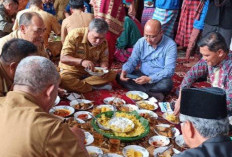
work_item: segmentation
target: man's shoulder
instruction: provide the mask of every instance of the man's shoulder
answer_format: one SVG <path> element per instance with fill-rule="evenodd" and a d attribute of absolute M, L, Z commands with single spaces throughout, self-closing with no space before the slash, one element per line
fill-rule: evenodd
<path fill-rule="evenodd" d="M 176 45 L 175 41 L 171 38 L 165 35 L 163 35 L 163 40 L 165 45 L 169 45 L 176 46 Z"/>
<path fill-rule="evenodd" d="M 75 28 L 68 33 L 67 37 L 70 38 L 82 38 L 83 37 L 85 33 L 88 29 L 87 27 L 84 27 L 80 28 Z"/>
<path fill-rule="evenodd" d="M 17 34 L 16 36 L 17 32 L 15 31 L 13 32 L 12 32 L 9 34 L 1 38 L 0 39 L 0 45 L 2 46 L 8 41 L 14 38 L 17 38 Z M 1 50 L 0 49 L 0 51 L 1 51 Z"/>

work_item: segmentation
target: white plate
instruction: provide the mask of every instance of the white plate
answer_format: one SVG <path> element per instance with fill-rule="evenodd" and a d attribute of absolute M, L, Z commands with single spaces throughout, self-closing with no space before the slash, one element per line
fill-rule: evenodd
<path fill-rule="evenodd" d="M 136 111 L 140 110 L 139 109 L 138 106 L 131 104 L 124 104 L 126 105 L 122 105 L 122 107 L 128 107 L 129 108 L 129 112 Z"/>
<path fill-rule="evenodd" d="M 80 119 L 85 122 L 87 120 L 91 119 L 92 117 L 91 118 L 91 113 L 87 111 L 78 111 L 80 112 L 76 112 L 74 115 L 75 120 L 79 122 L 80 122 L 79 118 Z M 78 117 L 80 115 L 83 114 L 87 115 L 86 118 L 87 119 L 82 119 Z"/>
<path fill-rule="evenodd" d="M 149 97 L 146 93 L 139 91 L 128 91 L 126 94 L 127 97 L 135 101 L 139 101 L 139 100 L 135 100 L 135 99 L 129 97 L 130 94 L 137 95 L 142 98 L 141 101 L 143 99 L 147 99 Z"/>
<path fill-rule="evenodd" d="M 84 132 L 85 136 L 86 144 L 84 145 L 89 145 L 93 143 L 94 142 L 94 138 L 93 135 L 88 132 Z"/>
<path fill-rule="evenodd" d="M 146 110 L 148 109 L 144 108 L 139 104 L 144 103 L 154 106 L 152 107 L 154 108 L 150 110 L 154 110 L 158 109 L 158 105 L 155 103 L 149 102 L 151 101 L 142 100 L 141 101 L 137 101 L 136 104 L 140 109 L 146 109 Z"/>
<path fill-rule="evenodd" d="M 147 113 L 152 117 L 157 118 L 158 118 L 158 115 L 154 112 L 149 110 L 141 109 L 142 110 L 137 110 L 138 114 Z"/>
<path fill-rule="evenodd" d="M 109 121 L 109 124 L 110 128 L 116 132 L 127 132 L 131 131 L 134 127 L 135 126 L 133 122 L 134 121 L 129 120 L 131 119 L 120 117 L 116 117 L 112 119 Z M 114 126 L 115 126 L 120 130 L 115 130 L 111 127 Z M 131 127 L 129 128 L 131 129 L 125 130 L 129 125 Z"/>
<path fill-rule="evenodd" d="M 106 98 L 102 101 L 106 104 L 114 105 L 109 103 L 110 101 L 114 101 L 114 103 L 121 102 L 123 103 L 121 104 L 125 104 L 126 103 L 125 100 L 122 99 L 117 97 L 116 98 L 114 97 L 108 97 Z"/>
<path fill-rule="evenodd" d="M 184 148 L 188 148 L 188 147 L 185 143 L 184 138 L 183 140 L 183 135 L 180 135 L 175 138 L 175 142 L 179 147 Z"/>
<path fill-rule="evenodd" d="M 72 115 L 75 111 L 76 110 L 72 107 L 68 106 L 54 106 L 56 107 L 52 107 L 49 111 L 49 113 L 55 115 L 56 116 L 58 116 L 53 113 L 57 110 L 63 109 L 64 110 L 68 110 L 69 111 L 69 115 L 68 116 Z"/>
<path fill-rule="evenodd" d="M 87 110 L 93 107 L 93 105 L 92 101 L 84 99 L 77 99 L 75 100 L 74 100 L 70 102 L 70 106 L 72 106 L 75 110 L 75 106 L 81 103 L 85 103 L 86 104 L 91 103 L 91 105 L 88 105 L 90 106 L 85 109 L 78 109 L 76 110 L 81 110 L 82 111 Z"/>
<path fill-rule="evenodd" d="M 175 122 L 171 121 L 167 119 L 167 114 L 171 114 L 169 113 L 166 112 L 161 116 L 169 122 L 173 124 L 179 124 L 180 122 L 181 121 Z M 174 113 L 170 113 L 172 114 Z"/>
<path fill-rule="evenodd" d="M 122 157 L 124 156 L 114 153 L 107 153 L 106 155 L 105 153 L 103 157 Z"/>
<path fill-rule="evenodd" d="M 60 100 L 61 100 L 59 96 L 57 95 L 56 99 L 54 103 L 54 105 L 55 105 L 59 104 Z"/>
<path fill-rule="evenodd" d="M 99 148 L 94 146 L 86 146 L 86 148 L 89 154 L 92 153 L 96 153 L 98 155 L 103 155 L 103 153 L 102 149 Z"/>
<path fill-rule="evenodd" d="M 159 153 L 163 152 L 166 148 L 167 149 L 168 146 L 164 146 L 166 147 L 161 147 L 154 149 L 154 152 L 153 153 L 154 157 L 156 157 L 158 154 Z M 182 153 L 180 151 L 174 148 L 172 148 L 174 153 L 175 154 L 177 154 Z"/>
<path fill-rule="evenodd" d="M 114 111 L 114 107 L 111 105 L 100 105 L 96 107 L 96 108 L 100 109 L 104 107 L 109 109 L 109 111 Z"/>
<path fill-rule="evenodd" d="M 129 157 L 126 155 L 127 150 L 131 149 L 135 149 L 133 150 L 138 151 L 142 153 L 143 155 L 143 157 L 149 157 L 149 152 L 144 148 L 140 146 L 136 145 L 129 145 L 125 147 L 124 147 L 122 151 L 122 152 L 125 157 Z"/>
<path fill-rule="evenodd" d="M 172 132 L 174 133 L 174 137 L 176 137 L 180 135 L 180 131 L 175 127 L 172 127 Z M 167 128 L 171 126 L 168 124 L 159 124 L 155 126 L 166 127 L 167 127 Z M 156 129 L 153 130 L 159 135 L 161 134 L 158 134 L 158 131 L 157 133 Z M 174 138 L 172 137 L 167 137 L 170 138 Z M 165 135 L 160 135 L 163 136 Z"/>
<path fill-rule="evenodd" d="M 110 71 L 106 69 L 101 67 L 93 67 L 98 70 L 103 70 L 103 72 L 102 73 L 94 72 L 88 69 L 85 69 L 85 71 L 87 71 L 90 75 L 95 76 L 101 76 L 109 72 Z"/>
<path fill-rule="evenodd" d="M 153 146 L 156 147 L 160 147 L 168 145 L 170 142 L 169 138 L 168 138 L 164 136 L 158 136 L 160 135 L 156 136 L 153 136 L 149 139 L 148 143 Z M 163 143 L 158 145 L 158 146 L 153 144 L 153 142 L 161 143 Z"/>
<path fill-rule="evenodd" d="M 72 101 L 80 98 L 82 96 L 76 93 L 70 93 L 67 98 L 68 100 Z"/>

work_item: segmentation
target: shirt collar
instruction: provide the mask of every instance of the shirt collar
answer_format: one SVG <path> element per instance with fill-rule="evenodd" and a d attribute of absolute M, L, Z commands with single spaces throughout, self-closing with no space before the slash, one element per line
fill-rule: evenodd
<path fill-rule="evenodd" d="M 88 28 L 86 27 L 82 41 L 83 44 L 87 43 L 88 39 Z"/>

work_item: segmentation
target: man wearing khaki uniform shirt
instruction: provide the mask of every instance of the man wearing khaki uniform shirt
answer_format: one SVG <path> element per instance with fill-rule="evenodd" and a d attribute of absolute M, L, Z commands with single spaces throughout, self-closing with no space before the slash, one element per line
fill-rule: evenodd
<path fill-rule="evenodd" d="M 28 9 L 23 10 L 19 12 L 18 13 L 16 17 L 15 23 L 13 27 L 13 30 L 17 30 L 19 27 L 19 20 L 22 14 L 26 12 L 35 12 L 39 14 L 42 18 L 45 25 L 46 29 L 44 33 L 44 45 L 46 49 L 48 46 L 48 39 L 52 30 L 53 31 L 58 35 L 60 34 L 61 27 L 60 25 L 56 19 L 52 14 L 45 12 L 47 11 L 42 10 L 42 4 L 43 4 L 41 0 L 30 0 L 30 8 Z"/>
<path fill-rule="evenodd" d="M 77 127 L 69 128 L 68 124 L 62 122 L 62 120 L 48 113 L 52 106 L 57 96 L 60 77 L 53 63 L 49 60 L 43 57 L 37 56 L 30 56 L 21 61 L 18 66 L 15 74 L 13 91 L 8 92 L 7 96 L 0 100 L 0 109 L 2 112 L 0 115 L 0 132 L 1 136 L 0 145 L 0 157 L 13 157 L 17 156 L 24 157 L 88 157 L 88 154 L 84 144 L 85 137 L 83 131 Z"/>
<path fill-rule="evenodd" d="M 56 17 L 58 21 L 60 21 L 64 19 L 64 15 L 65 9 L 69 1 L 70 0 L 55 0 L 54 4 L 54 8 L 56 12 Z"/>
<path fill-rule="evenodd" d="M 19 29 L 2 38 L 0 38 L 0 53 L 1 55 L 2 48 L 5 43 L 10 40 L 15 38 L 22 39 L 29 41 L 36 45 L 38 50 L 38 55 L 48 58 L 48 54 L 46 52 L 44 48 L 43 41 L 43 36 L 45 29 L 45 27 L 42 19 L 39 14 L 38 14 L 34 12 L 26 12 L 28 13 L 24 13 L 20 18 L 21 18 L 20 22 L 21 21 Z"/>
<path fill-rule="evenodd" d="M 12 32 L 13 23 L 12 19 L 14 14 L 16 14 L 18 9 L 18 1 L 16 0 L 6 0 L 1 4 L 0 5 L 0 37 L 2 37 L 10 33 L 11 32 Z"/>
<path fill-rule="evenodd" d="M 61 41 L 64 42 L 65 38 L 69 32 L 75 28 L 88 27 L 89 25 L 89 24 L 94 17 L 93 14 L 88 13 L 84 13 L 84 4 L 83 0 L 70 0 L 69 2 L 70 8 L 72 15 L 63 20 L 62 24 L 61 33 Z"/>
<path fill-rule="evenodd" d="M 100 19 L 94 19 L 90 24 L 89 28 L 85 27 L 86 28 L 77 28 L 71 31 L 66 38 L 61 53 L 61 59 L 59 65 L 61 71 L 60 76 L 61 74 L 61 87 L 70 91 L 79 92 L 83 93 L 91 91 L 96 85 L 103 85 L 108 83 L 114 80 L 116 76 L 116 73 L 111 71 L 105 76 L 102 77 L 98 76 L 91 76 L 84 70 L 87 68 L 93 70 L 95 66 L 99 66 L 104 68 L 108 68 L 108 50 L 107 43 L 105 39 L 106 32 L 108 31 L 108 25 L 104 20 Z"/>
<path fill-rule="evenodd" d="M 15 71 L 18 63 L 24 58 L 30 55 L 34 55 L 37 53 L 37 49 L 35 45 L 25 40 L 19 39 L 13 39 L 9 41 L 3 46 L 3 50 L 1 55 L 0 56 L 0 96 L 5 96 L 6 94 L 11 88 L 13 84 L 13 80 Z"/>

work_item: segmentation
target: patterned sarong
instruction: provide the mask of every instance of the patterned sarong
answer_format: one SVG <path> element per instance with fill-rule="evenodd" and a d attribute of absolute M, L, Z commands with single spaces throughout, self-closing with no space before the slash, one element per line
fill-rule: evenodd
<path fill-rule="evenodd" d="M 164 34 L 172 38 L 173 38 L 174 25 L 178 14 L 178 10 L 170 10 L 158 8 L 156 8 L 154 12 L 153 19 L 155 19 L 161 22 L 163 33 L 164 31 Z"/>
<path fill-rule="evenodd" d="M 200 0 L 184 0 L 181 11 L 181 13 L 178 27 L 177 34 L 175 40 L 178 45 L 183 47 L 187 47 L 189 42 L 190 36 L 193 28 L 193 24 L 194 20 L 196 17 L 196 10 L 200 7 L 198 7 L 200 3 Z"/>
<path fill-rule="evenodd" d="M 153 13 L 154 15 L 155 8 L 151 8 L 145 7 L 144 8 L 141 21 L 142 26 L 144 27 L 144 26 L 149 19 L 152 19 Z"/>

